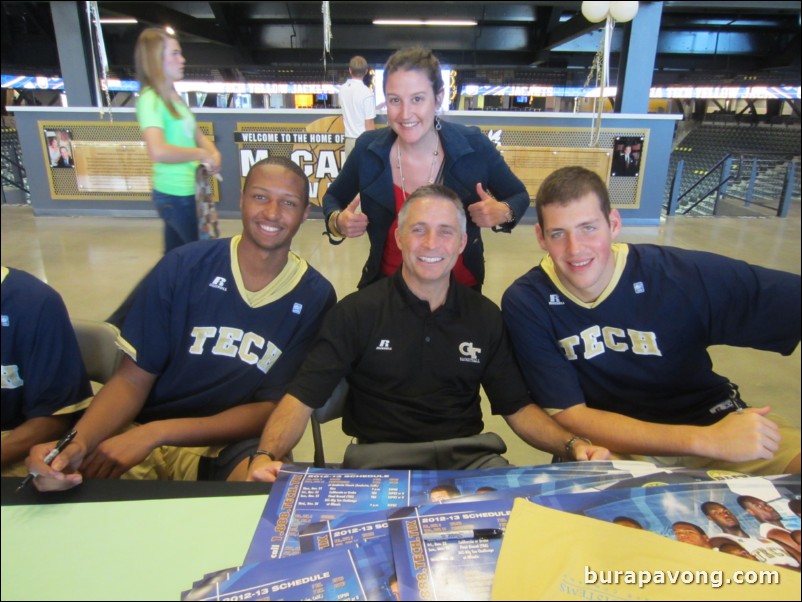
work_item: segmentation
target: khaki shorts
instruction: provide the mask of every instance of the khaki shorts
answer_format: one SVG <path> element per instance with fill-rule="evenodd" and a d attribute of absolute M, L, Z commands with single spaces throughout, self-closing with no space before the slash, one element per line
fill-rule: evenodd
<path fill-rule="evenodd" d="M 216 457 L 225 446 L 201 447 L 187 447 L 161 446 L 154 449 L 142 462 L 123 474 L 120 478 L 128 480 L 175 480 L 192 481 L 197 480 L 199 462 L 202 457 Z"/>
<path fill-rule="evenodd" d="M 7 477 L 25 477 L 28 473 L 24 459 L 22 460 L 2 469 L 0 476 Z M 3 440 L 13 431 L 2 431 L 1 436 Z"/>
<path fill-rule="evenodd" d="M 188 481 L 197 480 L 199 462 L 201 457 L 216 457 L 225 446 L 181 447 L 167 445 L 154 448 L 144 460 L 119 477 L 126 480 L 169 480 Z M 126 432 L 138 427 L 140 424 L 131 424 L 121 432 Z"/>

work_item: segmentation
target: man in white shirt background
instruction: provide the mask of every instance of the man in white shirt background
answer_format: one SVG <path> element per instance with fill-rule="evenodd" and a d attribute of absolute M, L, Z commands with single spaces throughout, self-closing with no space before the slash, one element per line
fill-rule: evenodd
<path fill-rule="evenodd" d="M 356 140 L 365 130 L 374 130 L 375 110 L 375 101 L 373 93 L 364 83 L 363 79 L 368 70 L 367 60 L 360 56 L 354 56 L 349 63 L 349 71 L 351 78 L 341 85 L 339 91 L 339 104 L 342 109 L 345 135 L 344 157 L 343 162 L 347 159 L 348 155 L 353 148 Z"/>

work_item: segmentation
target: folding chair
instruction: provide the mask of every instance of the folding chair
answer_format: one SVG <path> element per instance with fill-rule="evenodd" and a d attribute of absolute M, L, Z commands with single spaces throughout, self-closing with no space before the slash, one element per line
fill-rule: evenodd
<path fill-rule="evenodd" d="M 311 424 L 314 448 L 313 466 L 319 468 L 325 468 L 326 464 L 320 424 L 333 420 L 342 416 L 348 391 L 348 384 L 344 378 L 338 384 L 325 404 L 320 408 L 313 411 L 311 418 Z"/>
<path fill-rule="evenodd" d="M 82 359 L 95 392 L 110 379 L 121 362 L 123 353 L 115 344 L 120 331 L 114 326 L 106 322 L 78 319 L 72 319 L 71 322 L 77 338 Z"/>

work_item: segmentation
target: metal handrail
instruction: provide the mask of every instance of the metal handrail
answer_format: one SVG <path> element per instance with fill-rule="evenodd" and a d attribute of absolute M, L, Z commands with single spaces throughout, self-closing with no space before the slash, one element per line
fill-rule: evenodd
<path fill-rule="evenodd" d="M 709 176 L 725 162 L 728 158 L 732 157 L 732 153 L 728 153 L 713 167 L 703 176 L 686 191 L 678 197 L 677 201 L 678 205 L 681 201 L 681 200 L 698 186 Z"/>
<path fill-rule="evenodd" d="M 25 186 L 14 181 L 8 178 L 4 175 L 1 176 L 3 184 L 7 184 L 24 192 L 28 195 L 30 192 Z"/>

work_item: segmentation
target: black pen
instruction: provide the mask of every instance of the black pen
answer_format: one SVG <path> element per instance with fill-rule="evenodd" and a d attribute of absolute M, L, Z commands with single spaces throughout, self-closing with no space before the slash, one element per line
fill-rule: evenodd
<path fill-rule="evenodd" d="M 45 456 L 44 463 L 49 466 L 62 451 L 70 444 L 77 434 L 77 430 L 72 430 L 57 442 L 56 446 Z M 17 493 L 27 486 L 38 474 L 37 473 L 29 472 L 15 491 Z"/>
<path fill-rule="evenodd" d="M 503 537 L 504 530 L 496 528 L 480 528 L 478 529 L 462 529 L 451 531 L 440 531 L 424 533 L 422 537 L 426 541 L 445 541 L 475 539 L 495 539 Z"/>

